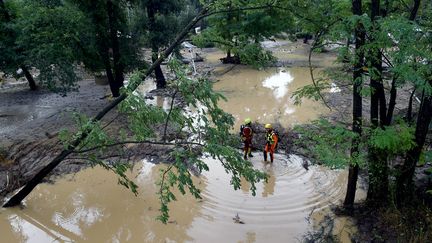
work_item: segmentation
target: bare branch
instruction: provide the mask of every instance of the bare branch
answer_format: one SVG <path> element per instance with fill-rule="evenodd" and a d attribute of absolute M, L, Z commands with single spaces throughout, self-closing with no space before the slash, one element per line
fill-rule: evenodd
<path fill-rule="evenodd" d="M 168 145 L 172 146 L 181 145 L 191 145 L 204 146 L 204 144 L 193 142 L 179 142 L 173 143 L 161 142 L 145 140 L 143 141 L 138 141 L 131 140 L 127 141 L 120 141 L 115 143 L 104 145 L 97 146 L 90 148 L 82 150 L 73 151 L 73 153 L 75 153 L 79 154 L 89 152 L 98 149 L 107 147 L 111 147 L 120 145 L 131 144 L 145 144 L 164 145 Z"/>
<path fill-rule="evenodd" d="M 317 90 L 318 94 L 325 105 L 329 110 L 333 110 L 332 109 L 325 100 L 320 91 L 315 80 L 314 75 L 311 59 L 313 50 L 316 48 L 316 44 L 322 34 L 321 30 L 320 32 L 318 32 L 312 46 L 309 51 L 308 59 L 310 74 L 314 86 Z"/>
<path fill-rule="evenodd" d="M 162 138 L 165 144 L 166 140 L 166 136 L 167 130 L 169 119 L 171 115 L 174 105 L 175 98 L 177 93 L 178 93 L 178 89 L 176 89 L 171 98 L 172 99 L 171 102 L 169 111 L 167 115 L 164 127 L 163 137 Z"/>

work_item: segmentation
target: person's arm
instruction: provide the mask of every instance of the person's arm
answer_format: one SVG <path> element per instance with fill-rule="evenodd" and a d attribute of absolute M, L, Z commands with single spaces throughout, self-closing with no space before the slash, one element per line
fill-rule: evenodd
<path fill-rule="evenodd" d="M 273 143 L 271 146 L 272 146 L 272 149 L 275 149 L 278 142 L 278 136 L 277 138 L 276 134 L 274 134 L 272 135 Z"/>

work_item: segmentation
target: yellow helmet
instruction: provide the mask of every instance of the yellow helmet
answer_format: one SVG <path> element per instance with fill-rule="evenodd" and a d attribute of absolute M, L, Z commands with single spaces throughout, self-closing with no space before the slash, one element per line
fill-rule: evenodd
<path fill-rule="evenodd" d="M 265 124 L 265 128 L 267 129 L 271 129 L 272 127 L 272 125 L 270 124 Z"/>
<path fill-rule="evenodd" d="M 244 121 L 245 124 L 250 124 L 251 123 L 251 119 L 250 118 L 246 118 Z"/>

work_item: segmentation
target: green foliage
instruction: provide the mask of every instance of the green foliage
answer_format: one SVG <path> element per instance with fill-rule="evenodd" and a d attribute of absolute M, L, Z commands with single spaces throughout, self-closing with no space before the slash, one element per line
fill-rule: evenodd
<path fill-rule="evenodd" d="M 73 135 L 70 131 L 64 129 L 60 131 L 59 136 L 60 142 L 61 140 L 66 150 L 71 147 L 71 142 L 75 140 L 83 134 L 90 132 L 86 138 L 74 149 L 79 153 L 85 153 L 85 157 L 82 158 L 89 161 L 91 166 L 101 165 L 104 169 L 114 172 L 118 177 L 118 184 L 124 186 L 132 191 L 136 196 L 138 186 L 133 181 L 129 179 L 126 173 L 131 167 L 131 164 L 123 162 L 119 158 L 117 162 L 114 159 L 106 160 L 100 158 L 110 153 L 114 158 L 122 155 L 122 148 L 116 148 L 113 150 L 112 146 L 117 142 L 104 131 L 99 122 L 94 122 L 83 114 L 74 113 L 74 116 L 78 131 L 74 131 Z M 114 150 L 120 153 L 113 155 Z"/>
<path fill-rule="evenodd" d="M 59 134 L 59 138 L 63 145 L 65 149 L 69 148 L 72 144 L 71 143 L 79 137 L 81 137 L 83 133 L 88 133 L 87 138 L 78 145 L 76 149 L 79 150 L 86 149 L 97 146 L 101 146 L 102 149 L 107 149 L 103 147 L 112 143 L 113 141 L 103 130 L 99 122 L 95 122 L 86 116 L 82 114 L 76 113 L 72 113 L 78 130 L 73 133 L 66 129 L 62 129 Z M 106 152 L 106 150 L 103 150 L 99 152 Z M 89 134 L 88 131 L 92 131 Z"/>
<path fill-rule="evenodd" d="M 132 29 L 137 33 L 139 33 L 142 40 L 147 47 L 155 47 L 159 48 L 167 46 L 174 38 L 180 29 L 182 23 L 181 18 L 187 18 L 187 16 L 191 14 L 185 11 L 193 11 L 189 9 L 184 9 L 188 1 L 184 0 L 154 1 L 156 0 L 141 0 L 136 8 L 134 8 Z M 154 22 L 150 22 L 151 20 L 148 15 L 149 11 L 148 9 L 154 13 Z"/>
<path fill-rule="evenodd" d="M 238 137 L 230 134 L 234 121 L 233 116 L 225 112 L 218 107 L 218 101 L 225 98 L 212 89 L 212 82 L 203 78 L 191 78 L 186 74 L 190 73 L 178 60 L 174 60 L 168 65 L 177 77 L 169 83 L 174 101 L 172 106 L 167 110 L 145 103 L 145 99 L 141 95 L 126 88 L 122 92 L 127 92 L 128 96 L 121 104 L 119 111 L 127 115 L 130 134 L 122 132 L 108 136 L 98 122 L 93 122 L 82 115 L 75 115 L 78 128 L 76 135 L 72 136 L 68 131 L 62 131 L 60 135 L 65 147 L 69 147 L 71 141 L 85 132 L 92 130 L 88 137 L 76 149 L 77 153 L 84 153 L 92 165 L 98 164 L 118 175 L 120 184 L 137 193 L 137 185 L 127 177 L 126 171 L 129 166 L 123 162 L 105 161 L 99 157 L 112 154 L 114 146 L 120 154 L 123 150 L 119 145 L 132 142 L 137 143 L 150 143 L 165 144 L 171 147 L 170 157 L 174 160 L 165 170 L 161 171 L 161 177 L 157 184 L 160 188 L 158 193 L 161 204 L 159 220 L 166 223 L 169 216 L 169 203 L 177 199 L 171 188 L 175 187 L 182 194 L 188 192 L 200 199 L 200 190 L 194 185 L 191 170 L 200 173 L 209 169 L 205 161 L 206 158 L 217 159 L 231 175 L 231 183 L 235 189 L 240 189 L 240 178 L 244 178 L 250 182 L 252 194 L 256 193 L 256 183 L 267 178 L 265 173 L 255 170 L 250 162 L 242 160 L 242 155 L 236 147 L 238 143 Z M 171 142 L 166 141 L 167 126 L 174 131 L 175 140 Z M 139 72 L 131 76 L 131 83 L 139 82 L 142 76 Z M 184 102 L 183 106 L 174 105 L 180 98 Z M 180 135 L 184 133 L 193 135 L 188 138 Z"/>
<path fill-rule="evenodd" d="M 372 148 L 378 149 L 384 153 L 388 156 L 392 156 L 399 155 L 403 154 L 415 146 L 414 137 L 414 128 L 401 121 L 399 123 L 392 126 L 385 127 L 384 129 L 380 128 L 376 128 L 368 132 L 370 133 L 368 141 Z"/>
<path fill-rule="evenodd" d="M 129 129 L 133 132 L 137 141 L 142 141 L 150 137 L 156 137 L 154 129 L 154 124 L 160 124 L 164 122 L 166 118 L 166 113 L 158 107 L 146 105 L 144 97 L 137 95 L 132 94 L 127 97 L 119 106 L 119 110 L 124 113 L 127 114 L 128 118 Z M 139 76 L 133 76 L 137 78 Z M 134 82 L 133 79 L 132 77 L 132 82 Z"/>
<path fill-rule="evenodd" d="M 0 49 L 2 53 L 0 60 L 0 69 L 10 75 L 14 75 L 14 71 L 21 66 L 35 67 L 40 73 L 38 78 L 40 86 L 45 86 L 52 90 L 64 93 L 76 86 L 77 77 L 74 71 L 75 63 L 79 58 L 77 48 L 79 44 L 81 36 L 85 32 L 87 23 L 84 18 L 82 13 L 78 11 L 75 7 L 61 1 L 12 1 L 4 11 L 8 12 L 10 17 L 8 21 L 1 21 L 0 28 L 5 30 L 6 35 L 0 37 Z"/>
<path fill-rule="evenodd" d="M 294 104 L 297 105 L 301 105 L 303 97 L 304 98 L 311 99 L 317 101 L 321 99 L 320 93 L 321 93 L 330 89 L 331 87 L 327 79 L 320 78 L 315 80 L 315 86 L 314 84 L 306 85 L 294 91 L 291 97 L 294 98 Z"/>
<path fill-rule="evenodd" d="M 234 120 L 231 114 L 226 113 L 217 106 L 217 102 L 224 97 L 222 95 L 212 90 L 212 84 L 209 80 L 198 78 L 197 80 L 186 77 L 187 70 L 182 67 L 178 61 L 174 60 L 169 66 L 176 75 L 176 80 L 169 85 L 179 91 L 180 95 L 185 101 L 188 107 L 194 107 L 194 113 L 185 112 L 178 115 L 183 116 L 184 126 L 182 129 L 196 135 L 194 140 L 199 141 L 204 140 L 200 146 L 204 155 L 220 161 L 224 167 L 226 172 L 231 174 L 231 183 L 236 190 L 240 188 L 240 178 L 243 177 L 251 183 L 251 191 L 254 196 L 256 192 L 256 185 L 254 184 L 267 177 L 264 173 L 253 169 L 252 164 L 248 161 L 244 161 L 241 154 L 235 147 L 238 142 L 238 138 L 230 134 L 230 129 L 232 128 Z M 187 169 L 187 167 L 197 168 L 198 172 L 209 169 L 201 157 L 201 151 L 196 149 L 195 146 L 188 145 L 187 148 L 179 147 L 171 154 L 175 157 L 175 163 L 166 170 L 162 172 L 161 190 L 159 195 L 161 203 L 161 214 L 159 218 L 162 222 L 166 223 L 168 219 L 168 208 L 166 204 L 176 199 L 174 195 L 168 188 L 176 185 L 181 193 L 185 193 L 184 187 L 188 188 L 189 192 L 197 198 L 200 198 L 200 191 L 193 185 L 190 172 Z M 163 183 L 166 179 L 168 183 Z M 171 167 L 175 168 L 174 172 Z"/>
<path fill-rule="evenodd" d="M 286 30 L 291 24 L 291 18 L 289 12 L 280 9 L 265 1 L 258 0 L 252 1 L 215 1 L 212 10 L 218 14 L 208 17 L 209 27 L 203 31 L 200 35 L 194 37 L 194 43 L 201 47 L 208 46 L 210 42 L 226 52 L 240 58 L 241 63 L 251 65 L 258 68 L 271 64 L 274 60 L 270 52 L 264 50 L 259 43 L 265 39 L 270 38 L 279 33 Z"/>
<path fill-rule="evenodd" d="M 276 62 L 276 58 L 272 56 L 271 52 L 263 49 L 259 44 L 254 43 L 250 43 L 245 46 L 241 47 L 240 46 L 241 52 L 239 52 L 239 56 L 242 63 L 253 66 L 254 68 L 258 68 L 268 66 L 273 63 Z"/>
<path fill-rule="evenodd" d="M 352 157 L 350 156 L 350 152 L 352 140 L 356 138 L 356 134 L 344 127 L 338 124 L 332 124 L 324 119 L 322 119 L 313 121 L 311 125 L 305 126 L 295 126 L 294 131 L 299 133 L 302 136 L 294 143 L 301 147 L 306 151 L 307 155 L 316 160 L 333 169 L 342 168 L 350 164 L 357 164 L 360 166 L 365 166 L 365 154 L 362 152 Z"/>
<path fill-rule="evenodd" d="M 4 5 L 0 3 L 0 54 L 0 70 L 7 75 L 11 76 L 15 76 L 17 74 L 15 72 L 22 63 L 25 57 L 19 50 L 16 44 L 17 31 L 14 27 L 14 21 L 18 12 L 16 2 L 7 1 Z"/>

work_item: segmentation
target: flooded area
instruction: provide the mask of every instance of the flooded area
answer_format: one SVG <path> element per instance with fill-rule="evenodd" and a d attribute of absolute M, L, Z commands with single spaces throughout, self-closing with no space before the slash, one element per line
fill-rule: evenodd
<path fill-rule="evenodd" d="M 190 195 L 178 196 L 178 201 L 170 204 L 170 221 L 166 226 L 155 219 L 158 215 L 159 203 L 156 196 L 157 187 L 154 183 L 159 175 L 159 169 L 164 166 L 142 161 L 137 163 L 131 176 L 139 186 L 139 194 L 136 198 L 130 191 L 118 185 L 114 175 L 100 167 L 90 168 L 59 180 L 54 184 L 42 184 L 26 199 L 22 208 L 2 209 L 0 213 L 0 226 L 3 242 L 282 242 L 300 240 L 308 227 L 307 219 L 312 211 L 318 211 L 339 202 L 344 194 L 346 171 L 329 171 L 313 165 L 308 171 L 302 167 L 302 160 L 295 156 L 277 155 L 274 164 L 264 164 L 258 153 L 252 160 L 255 167 L 268 173 L 270 177 L 267 183 L 257 184 L 257 195 L 253 197 L 246 182 L 243 182 L 241 190 L 235 191 L 229 184 L 229 178 L 218 161 L 207 159 L 211 170 L 195 180 L 202 192 L 203 200 L 196 200 Z M 243 224 L 235 223 L 236 216 Z"/>
<path fill-rule="evenodd" d="M 236 66 L 229 72 L 221 77 L 214 85 L 215 90 L 221 92 L 229 101 L 219 104 L 224 110 L 234 115 L 237 121 L 236 126 L 238 128 L 245 118 L 249 117 L 254 121 L 265 124 L 277 122 L 286 127 L 307 122 L 317 118 L 322 114 L 326 112 L 326 108 L 321 104 L 317 102 L 309 100 L 304 100 L 301 106 L 294 105 L 294 98 L 291 97 L 294 91 L 305 85 L 311 84 L 309 69 L 300 67 L 290 68 L 272 68 L 261 71 L 242 66 Z"/>
<path fill-rule="evenodd" d="M 243 181 L 240 190 L 235 191 L 230 184 L 230 177 L 218 161 L 208 158 L 204 158 L 211 170 L 194 179 L 204 198 L 198 201 L 189 194 L 182 196 L 177 193 L 178 201 L 171 203 L 169 224 L 165 225 L 156 220 L 160 205 L 156 194 L 158 189 L 155 184 L 164 166 L 143 160 L 136 163 L 129 175 L 139 186 L 137 198 L 125 188 L 118 185 L 116 176 L 99 167 L 85 169 L 73 175 L 67 175 L 51 184 L 40 184 L 25 200 L 22 207 L 0 209 L 0 224 L 1 242 L 272 242 L 300 242 L 306 233 L 325 223 L 324 218 L 330 214 L 329 206 L 340 205 L 345 194 L 347 170 L 330 170 L 320 166 L 303 167 L 304 160 L 296 155 L 276 154 L 274 164 L 263 163 L 261 153 L 256 152 L 251 161 L 256 169 L 264 171 L 270 176 L 267 183 L 262 182 L 257 185 L 257 196 L 252 196 L 247 182 Z M 296 106 L 291 96 L 296 89 L 311 83 L 309 68 L 303 65 L 278 67 L 257 70 L 241 65 L 234 66 L 217 64 L 224 53 L 215 50 L 204 55 L 207 63 L 215 66 L 214 88 L 228 98 L 219 105 L 236 118 L 236 129 L 247 116 L 260 123 L 278 123 L 287 128 L 297 124 L 306 123 L 329 111 L 317 101 L 304 100 L 301 106 Z M 275 45 L 272 50 L 279 60 L 291 60 L 305 63 L 305 50 L 295 46 Z M 340 236 L 343 242 L 349 242 L 351 234 L 356 231 L 350 220 L 339 218 L 334 228 L 335 234 Z M 158 95 L 148 98 L 148 103 L 167 109 L 171 106 L 171 98 Z M 320 67 L 330 65 L 332 57 L 321 54 L 314 64 Z M 154 83 L 148 82 L 140 87 L 144 93 L 154 87 Z M 364 198 L 364 192 L 359 189 L 357 198 Z"/>
<path fill-rule="evenodd" d="M 294 99 L 292 96 L 295 91 L 303 86 L 312 84 L 307 56 L 308 53 L 304 45 L 298 43 L 295 45 L 288 45 L 283 42 L 270 42 L 264 45 L 272 47 L 272 52 L 279 62 L 285 63 L 289 63 L 289 65 L 261 70 L 254 69 L 250 67 L 242 65 L 219 65 L 215 70 L 215 78 L 217 81 L 214 85 L 214 89 L 222 93 L 229 100 L 226 102 L 221 102 L 220 106 L 226 111 L 234 115 L 236 119 L 235 127 L 239 127 L 243 120 L 248 117 L 262 124 L 278 122 L 283 126 L 287 128 L 297 124 L 302 124 L 318 118 L 320 115 L 324 115 L 330 111 L 321 103 L 313 100 L 303 99 L 300 106 L 294 104 Z M 315 78 L 319 78 L 320 73 L 324 67 L 330 67 L 334 60 L 334 55 L 320 53 L 314 55 L 313 60 L 314 72 Z M 216 51 L 205 55 L 209 62 L 216 63 L 220 58 L 224 57 L 224 53 L 220 51 Z"/>

